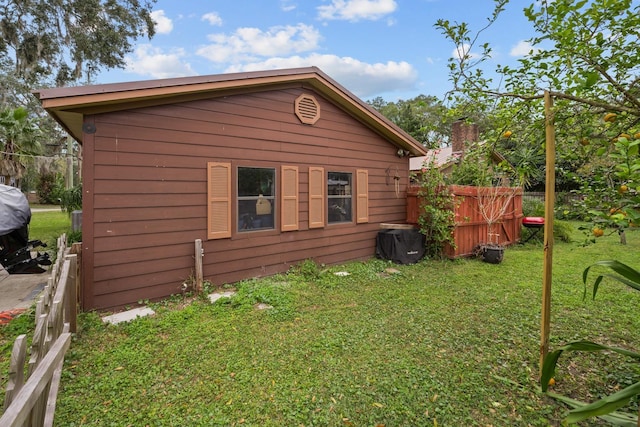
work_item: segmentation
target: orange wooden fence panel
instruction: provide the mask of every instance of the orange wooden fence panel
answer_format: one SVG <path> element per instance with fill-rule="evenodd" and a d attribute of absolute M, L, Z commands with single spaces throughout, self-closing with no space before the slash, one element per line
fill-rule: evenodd
<path fill-rule="evenodd" d="M 488 227 L 481 214 L 478 204 L 479 192 L 484 191 L 480 187 L 452 185 L 448 186 L 454 197 L 455 220 L 454 235 L 455 248 L 447 247 L 444 252 L 449 258 L 453 258 L 473 256 L 477 247 L 488 242 Z M 522 192 L 520 188 L 511 199 L 505 213 L 496 226 L 498 230 L 498 242 L 503 245 L 509 245 L 520 241 L 522 216 Z M 418 224 L 418 219 L 420 212 L 419 187 L 408 187 L 407 192 L 407 223 Z M 504 188 L 504 194 L 510 193 L 512 189 Z"/>

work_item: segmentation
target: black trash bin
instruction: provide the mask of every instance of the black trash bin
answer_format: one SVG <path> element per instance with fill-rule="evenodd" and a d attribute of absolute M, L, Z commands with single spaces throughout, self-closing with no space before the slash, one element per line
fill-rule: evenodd
<path fill-rule="evenodd" d="M 379 258 L 392 261 L 399 264 L 412 264 L 417 262 L 425 256 L 425 236 L 419 232 L 415 227 L 408 229 L 384 229 L 379 231 L 376 240 L 376 256 Z"/>

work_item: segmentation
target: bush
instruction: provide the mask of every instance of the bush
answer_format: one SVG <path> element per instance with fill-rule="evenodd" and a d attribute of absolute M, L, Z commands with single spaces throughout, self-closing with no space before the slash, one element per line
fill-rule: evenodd
<path fill-rule="evenodd" d="M 70 215 L 73 211 L 82 209 L 82 185 L 77 185 L 67 190 L 63 190 L 60 195 L 60 202 L 62 209 Z"/>
<path fill-rule="evenodd" d="M 571 235 L 573 231 L 573 226 L 569 222 L 561 220 L 554 219 L 554 241 L 560 241 L 568 243 L 571 242 Z M 521 243 L 528 239 L 536 230 L 532 228 L 522 227 L 521 234 Z M 543 231 L 539 231 L 534 237 L 527 241 L 529 242 L 543 242 L 544 238 Z M 543 216 L 541 215 L 524 215 L 527 216 Z"/>
<path fill-rule="evenodd" d="M 38 196 L 39 202 L 43 204 L 60 204 L 61 193 L 64 191 L 64 185 L 61 177 L 53 173 L 47 173 L 41 175 L 38 182 L 36 191 Z"/>
<path fill-rule="evenodd" d="M 539 200 L 535 199 L 523 199 L 522 204 L 522 209 L 524 217 L 545 217 L 545 207 L 543 202 Z"/>

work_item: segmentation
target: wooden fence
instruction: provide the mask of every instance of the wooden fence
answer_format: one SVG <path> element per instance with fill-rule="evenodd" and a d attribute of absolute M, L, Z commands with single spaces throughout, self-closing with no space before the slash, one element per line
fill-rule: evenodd
<path fill-rule="evenodd" d="M 479 245 L 488 243 L 489 230 L 486 222 L 483 218 L 479 208 L 478 201 L 482 193 L 482 189 L 478 187 L 453 185 L 448 187 L 455 198 L 455 218 L 454 237 L 455 249 L 449 246 L 445 248 L 445 254 L 450 258 L 474 256 Z M 509 245 L 519 241 L 521 232 L 522 210 L 522 191 L 518 190 L 510 199 L 502 217 L 496 225 L 498 244 Z M 407 223 L 418 224 L 418 219 L 420 212 L 419 187 L 408 187 L 407 192 Z M 508 193 L 513 191 L 509 188 L 504 188 L 503 193 Z"/>
<path fill-rule="evenodd" d="M 4 412 L 0 420 L 0 426 L 4 427 L 31 426 L 36 427 L 53 425 L 57 395 L 65 354 L 70 345 L 72 333 L 76 331 L 77 300 L 77 292 L 79 281 L 77 254 L 71 254 L 71 248 L 66 247 L 66 236 L 62 235 L 58 240 L 58 250 L 56 262 L 51 268 L 48 282 L 36 305 L 36 323 L 30 350 L 30 356 L 27 363 L 27 342 L 25 334 L 16 338 L 10 360 L 9 375 L 4 404 Z"/>

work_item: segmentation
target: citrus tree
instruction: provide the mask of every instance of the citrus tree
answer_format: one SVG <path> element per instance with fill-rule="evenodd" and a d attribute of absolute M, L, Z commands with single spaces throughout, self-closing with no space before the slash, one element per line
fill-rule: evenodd
<path fill-rule="evenodd" d="M 611 150 L 611 139 L 625 133 L 633 136 L 640 120 L 640 102 L 638 95 L 640 53 L 637 30 L 640 26 L 640 4 L 631 0 L 544 0 L 532 2 L 521 10 L 531 25 L 532 37 L 526 41 L 530 47 L 529 53 L 521 58 L 517 66 L 502 65 L 494 61 L 492 45 L 483 41 L 483 32 L 490 26 L 500 26 L 500 18 L 507 7 L 518 7 L 507 0 L 495 0 L 493 12 L 483 27 L 474 29 L 470 24 L 438 20 L 435 25 L 455 46 L 457 55 L 449 59 L 450 79 L 454 87 L 449 98 L 464 115 L 465 110 L 472 116 L 480 111 L 493 115 L 495 125 L 482 136 L 487 140 L 500 141 L 500 136 L 506 129 L 513 133 L 510 139 L 501 141 L 506 149 L 514 154 L 512 163 L 527 165 L 531 160 L 540 162 L 544 144 L 543 92 L 548 91 L 555 101 L 555 117 L 557 141 L 556 183 L 562 188 L 577 189 L 587 183 L 593 170 L 599 173 L 603 158 L 597 154 L 601 148 Z M 616 183 L 609 181 L 611 189 Z"/>

